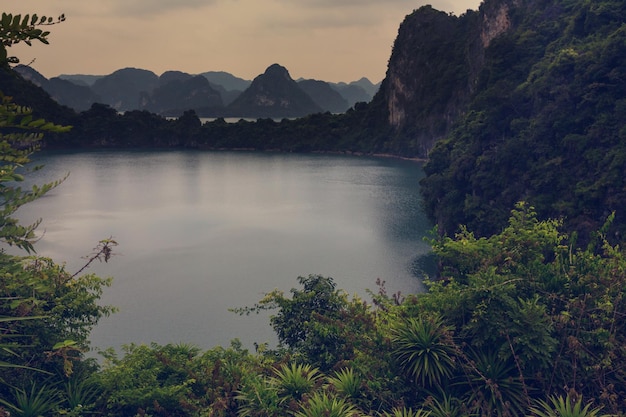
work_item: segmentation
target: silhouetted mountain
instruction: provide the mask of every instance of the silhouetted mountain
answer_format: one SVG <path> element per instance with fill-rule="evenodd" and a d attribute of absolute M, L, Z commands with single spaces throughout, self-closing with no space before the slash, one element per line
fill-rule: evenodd
<path fill-rule="evenodd" d="M 193 75 L 184 72 L 172 70 L 165 72 L 159 76 L 159 86 L 163 86 L 173 81 L 186 81 L 192 78 Z"/>
<path fill-rule="evenodd" d="M 56 101 L 61 104 L 72 108 L 77 111 L 89 109 L 93 102 L 97 102 L 101 99 L 87 86 L 78 85 L 66 80 L 56 77 L 49 80 L 35 70 L 31 67 L 22 65 L 18 65 L 14 69 L 25 79 L 42 88 Z"/>
<path fill-rule="evenodd" d="M 357 86 L 365 90 L 368 95 L 374 96 L 380 87 L 380 82 L 376 84 L 373 84 L 368 78 L 364 77 L 356 81 L 353 81 L 348 84 L 350 86 Z"/>
<path fill-rule="evenodd" d="M 327 82 L 315 80 L 299 80 L 298 85 L 303 91 L 309 95 L 318 106 L 322 108 L 323 111 L 329 111 L 333 113 L 342 113 L 351 107 L 347 100 L 338 92 L 331 87 Z"/>
<path fill-rule="evenodd" d="M 370 102 L 380 87 L 380 83 L 376 84 L 371 83 L 367 78 L 364 77 L 359 80 L 348 83 L 343 82 L 337 83 L 330 83 L 330 86 L 340 94 L 348 103 L 350 108 L 351 107 L 358 102 Z"/>
<path fill-rule="evenodd" d="M 98 75 L 76 74 L 62 74 L 57 77 L 66 80 L 78 85 L 88 86 L 92 86 L 97 80 L 103 77 L 103 75 Z"/>
<path fill-rule="evenodd" d="M 142 93 L 150 92 L 158 86 L 158 76 L 152 72 L 147 70 L 132 68 L 125 68 L 114 72 L 95 81 L 92 88 L 102 99 L 102 103 L 110 106 L 119 111 L 123 111 L 137 109 L 141 108 L 140 101 Z"/>
<path fill-rule="evenodd" d="M 120 69 L 108 75 L 65 74 L 50 80 L 33 70 L 26 68 L 22 70 L 27 78 L 43 88 L 60 103 L 71 107 L 78 111 L 86 110 L 94 103 L 106 104 L 121 112 L 129 110 L 147 110 L 169 115 L 178 114 L 186 110 L 194 110 L 207 117 L 264 117 L 270 113 L 274 117 L 295 117 L 313 112 L 328 111 L 335 113 L 344 112 L 358 102 L 369 102 L 372 98 L 361 86 L 371 89 L 376 87 L 365 78 L 348 84 L 344 83 L 333 84 L 322 81 L 307 80 L 299 87 L 311 100 L 304 98 L 300 92 L 287 94 L 290 103 L 276 106 L 258 105 L 228 108 L 247 88 L 251 86 L 252 82 L 222 71 L 211 71 L 199 74 L 209 81 L 209 85 L 201 84 L 200 81 L 186 82 L 195 76 L 179 71 L 166 71 L 159 78 L 151 71 L 133 68 Z M 260 95 L 271 99 L 282 97 L 281 85 L 267 81 L 267 91 Z M 237 109 L 244 109 L 247 115 L 234 113 Z M 310 100 L 317 105 L 312 107 Z M 260 107 L 253 111 L 254 106 Z M 167 87 L 173 81 L 174 85 Z"/>
<path fill-rule="evenodd" d="M 205 77 L 211 84 L 215 85 L 219 85 L 223 87 L 226 91 L 243 91 L 249 87 L 251 83 L 251 81 L 240 78 L 233 75 L 229 73 L 222 71 L 210 71 L 199 74 Z"/>
<path fill-rule="evenodd" d="M 298 117 L 323 111 L 299 86 L 297 82 L 291 78 L 287 69 L 277 64 L 272 64 L 263 74 L 256 77 L 248 88 L 232 103 L 226 108 L 226 114 L 241 117 Z"/>
<path fill-rule="evenodd" d="M 161 115 L 172 116 L 178 116 L 191 109 L 200 112 L 204 109 L 220 108 L 224 106 L 219 92 L 212 88 L 208 80 L 204 77 L 199 75 L 195 76 L 177 71 L 170 71 L 161 75 L 159 79 L 159 86 L 153 90 L 152 94 L 142 93 L 142 99 L 141 108 Z"/>
<path fill-rule="evenodd" d="M 210 82 L 211 87 L 218 92 L 222 98 L 223 106 L 227 106 L 235 100 L 243 91 L 239 90 L 226 90 L 222 85 L 216 84 Z"/>
<path fill-rule="evenodd" d="M 358 102 L 369 102 L 373 99 L 373 95 L 368 94 L 366 90 L 359 86 L 354 84 L 338 83 L 339 84 L 331 84 L 331 87 L 337 91 L 348 103 L 350 108 L 351 107 Z"/>

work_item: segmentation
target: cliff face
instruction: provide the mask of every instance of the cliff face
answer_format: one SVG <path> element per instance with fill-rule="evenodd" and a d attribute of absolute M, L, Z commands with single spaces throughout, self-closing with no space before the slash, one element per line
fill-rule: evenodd
<path fill-rule="evenodd" d="M 374 101 L 386 115 L 387 120 L 399 142 L 405 141 L 416 156 L 426 157 L 436 141 L 446 136 L 454 123 L 465 110 L 471 96 L 474 91 L 484 63 L 485 50 L 495 38 L 514 27 L 511 10 L 525 0 L 488 0 L 483 3 L 478 11 L 468 11 L 459 17 L 424 6 L 407 16 L 400 26 L 390 59 L 386 76 Z M 389 146 L 393 152 L 394 144 L 390 142 Z"/>

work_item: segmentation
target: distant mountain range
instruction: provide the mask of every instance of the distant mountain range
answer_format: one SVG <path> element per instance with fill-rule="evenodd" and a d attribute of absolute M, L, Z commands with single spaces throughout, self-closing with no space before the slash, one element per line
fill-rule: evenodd
<path fill-rule="evenodd" d="M 106 104 L 120 112 L 131 110 L 145 110 L 165 116 L 179 116 L 187 110 L 193 110 L 201 117 L 247 117 L 251 118 L 268 117 L 274 118 L 297 117 L 320 112 L 343 113 L 358 102 L 370 102 L 380 86 L 365 78 L 349 83 L 331 83 L 318 80 L 300 79 L 296 81 L 291 78 L 287 69 L 274 63 L 252 81 L 239 78 L 227 72 L 211 71 L 195 75 L 177 71 L 168 71 L 159 76 L 148 70 L 133 68 L 124 68 L 107 75 L 88 75 L 84 74 L 64 75 L 47 79 L 30 66 L 18 66 L 14 69 L 25 78 L 47 91 L 57 102 L 79 111 L 85 111 L 95 103 Z"/>

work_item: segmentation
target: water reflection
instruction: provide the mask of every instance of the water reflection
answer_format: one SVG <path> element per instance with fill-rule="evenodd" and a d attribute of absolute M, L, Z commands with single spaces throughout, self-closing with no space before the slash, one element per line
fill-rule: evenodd
<path fill-rule="evenodd" d="M 65 183 L 41 200 L 24 207 L 19 214 L 26 222 L 43 216 L 42 230 L 46 232 L 36 247 L 39 253 L 66 262 L 69 270 L 76 270 L 98 240 L 112 236 L 119 242 L 118 254 L 110 263 L 95 265 L 92 271 L 115 278 L 113 287 L 105 292 L 102 302 L 118 306 L 121 312 L 102 321 L 92 335 L 93 344 L 103 348 L 133 342 L 190 342 L 205 348 L 227 344 L 237 336 L 249 347 L 253 342 L 276 341 L 265 317 L 238 317 L 227 309 L 252 304 L 275 287 L 287 292 L 297 284 L 297 275 L 320 274 L 334 277 L 340 289 L 367 298 L 366 289 L 376 290 L 376 279 L 385 280 L 388 293 L 421 291 L 418 275 L 429 266 L 420 258 L 429 251 L 422 239 L 431 228 L 421 210 L 418 183 L 423 174 L 420 164 L 406 161 L 338 156 L 176 151 L 159 152 L 149 151 L 121 152 L 101 151 L 43 154 L 36 157 L 47 167 L 31 178 L 40 183 L 71 173 Z"/>

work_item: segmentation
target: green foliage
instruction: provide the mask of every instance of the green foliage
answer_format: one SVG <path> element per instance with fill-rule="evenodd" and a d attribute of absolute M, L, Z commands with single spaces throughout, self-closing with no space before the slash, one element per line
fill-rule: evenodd
<path fill-rule="evenodd" d="M 542 400 L 538 400 L 536 406 L 531 407 L 530 411 L 532 416 L 543 417 L 595 417 L 606 416 L 601 413 L 601 407 L 592 407 L 592 403 L 588 403 L 584 405 L 581 397 L 576 400 L 569 395 L 565 397 L 561 396 L 552 396 L 549 398 L 549 402 Z"/>
<path fill-rule="evenodd" d="M 61 403 L 59 392 L 49 386 L 43 385 L 39 388 L 33 383 L 29 389 L 14 389 L 13 394 L 13 402 L 7 401 L 0 398 L 0 403 L 8 408 L 12 413 L 19 417 L 39 417 L 48 413 L 56 409 Z"/>
<path fill-rule="evenodd" d="M 311 392 L 314 388 L 322 376 L 317 369 L 307 364 L 300 364 L 292 363 L 289 365 L 284 363 L 279 369 L 275 369 L 275 376 L 272 381 L 277 388 L 279 397 L 283 400 L 293 399 L 297 401 L 301 400 L 303 396 Z"/>
<path fill-rule="evenodd" d="M 422 386 L 440 385 L 452 375 L 455 364 L 454 358 L 456 349 L 452 337 L 451 327 L 445 325 L 439 316 L 429 317 L 410 318 L 396 328 L 392 339 L 394 355 L 404 373 L 411 379 Z"/>
<path fill-rule="evenodd" d="M 460 417 L 466 415 L 461 406 L 461 400 L 443 392 L 440 397 L 436 397 L 432 396 L 428 397 L 424 403 L 424 409 L 429 411 L 429 417 Z"/>
<path fill-rule="evenodd" d="M 89 412 L 95 401 L 95 390 L 86 386 L 86 374 L 93 370 L 89 361 L 82 362 L 83 354 L 89 347 L 88 334 L 99 319 L 113 312 L 113 307 L 97 305 L 104 287 L 110 285 L 111 279 L 103 279 L 91 274 L 78 276 L 94 259 L 109 259 L 114 241 L 108 240 L 99 247 L 102 251 L 94 255 L 79 272 L 71 274 L 48 258 L 12 256 L 0 248 L 0 367 L 3 371 L 0 377 L 0 403 L 9 413 L 20 416 L 34 416 L 67 414 L 77 416 Z M 44 133 L 66 133 L 71 127 L 56 125 L 36 116 L 31 108 L 17 104 L 10 98 L 0 91 L 0 243 L 22 249 L 29 253 L 34 252 L 35 230 L 40 221 L 27 226 L 21 225 L 14 214 L 22 206 L 37 199 L 62 182 L 61 180 L 24 190 L 18 184 L 24 180 L 29 171 L 26 166 L 30 161 L 30 155 L 39 148 Z M 33 39 L 47 44 L 48 32 L 38 28 L 64 21 L 63 15 L 55 20 L 47 17 L 12 15 L 3 12 L 0 22 L 0 72 L 5 75 L 10 65 L 20 61 L 15 57 L 8 57 L 7 48 L 21 42 L 31 45 Z M 3 83 L 3 87 L 13 88 L 13 82 Z M 64 384 L 65 390 L 57 389 Z"/>
<path fill-rule="evenodd" d="M 239 405 L 237 413 L 238 417 L 269 417 L 287 415 L 284 408 L 282 407 L 277 388 L 271 381 L 264 378 L 259 377 L 250 380 L 242 386 L 235 398 Z"/>
<path fill-rule="evenodd" d="M 150 346 L 130 344 L 124 347 L 124 355 L 121 359 L 112 351 L 104 352 L 106 360 L 103 370 L 94 376 L 94 382 L 102 393 L 97 409 L 106 416 L 133 415 L 140 413 L 182 416 L 210 415 L 215 416 L 231 416 L 236 414 L 240 404 L 250 416 L 263 407 L 278 406 L 277 389 L 260 375 L 271 372 L 272 366 L 262 357 L 254 357 L 242 348 L 238 341 L 233 341 L 231 348 L 216 347 L 205 352 L 192 345 L 178 344 L 159 345 L 154 343 Z"/>
<path fill-rule="evenodd" d="M 432 414 L 428 411 L 421 409 L 414 410 L 410 408 L 402 408 L 395 408 L 390 412 L 384 412 L 381 416 L 388 417 L 427 417 Z"/>
<path fill-rule="evenodd" d="M 468 386 L 465 391 L 468 393 L 466 403 L 469 409 L 480 415 L 514 416 L 523 414 L 530 400 L 523 384 L 518 374 L 512 359 L 501 359 L 498 355 L 488 351 L 473 352 L 467 367 L 471 369 L 467 380 L 459 383 Z"/>
<path fill-rule="evenodd" d="M 64 385 L 64 401 L 62 404 L 66 409 L 68 414 L 72 415 L 72 413 L 78 416 L 93 412 L 97 399 L 100 394 L 98 388 L 94 385 L 92 381 L 76 377 L 72 377 Z"/>
<path fill-rule="evenodd" d="M 354 417 L 360 415 L 356 407 L 345 400 L 325 393 L 315 393 L 303 404 L 301 410 L 294 414 L 295 417 Z"/>
<path fill-rule="evenodd" d="M 41 380 L 49 373 L 64 375 L 72 374 L 76 365 L 88 347 L 89 332 L 99 319 L 112 313 L 115 308 L 108 306 L 101 306 L 97 303 L 104 288 L 110 285 L 112 279 L 103 279 L 91 274 L 79 276 L 73 276 L 62 267 L 45 258 L 29 257 L 18 257 L 0 253 L 0 295 L 0 317 L 4 318 L 0 341 L 3 347 L 0 351 L 0 361 L 10 368 L 3 371 L 2 380 L 10 385 L 21 385 L 24 381 Z M 32 372 L 32 368 L 47 372 Z"/>
<path fill-rule="evenodd" d="M 512 28 L 492 41 L 485 52 L 484 65 L 468 109 L 451 134 L 435 146 L 425 167 L 426 177 L 422 182 L 426 210 L 439 226 L 439 232 L 452 237 L 464 224 L 478 236 L 496 235 L 506 224 L 509 212 L 519 200 L 526 200 L 535 207 L 540 218 L 563 218 L 565 230 L 579 234 L 577 244 L 583 246 L 594 238 L 590 234 L 602 225 L 607 215 L 615 209 L 617 216 L 611 230 L 611 236 L 620 241 L 624 236 L 626 221 L 620 211 L 626 201 L 623 170 L 625 160 L 623 107 L 624 83 L 620 81 L 626 72 L 626 32 L 623 24 L 626 14 L 624 2 L 616 0 L 594 2 L 583 0 L 564 2 L 551 0 L 536 4 L 524 3 L 510 9 Z"/>
<path fill-rule="evenodd" d="M 97 381 L 102 390 L 107 393 L 106 408 L 109 415 L 133 415 L 143 409 L 149 413 L 161 409 L 173 413 L 180 408 L 196 406 L 192 404 L 186 404 L 187 401 L 192 402 L 192 386 L 195 382 L 193 375 L 190 371 L 191 364 L 199 351 L 195 348 L 173 345 L 159 346 L 154 344 L 150 347 L 143 345 L 130 345 L 125 347 L 125 356 L 121 361 L 109 356 L 110 364 L 99 375 Z M 177 415 L 183 415 L 181 410 Z"/>
<path fill-rule="evenodd" d="M 326 370 L 340 359 L 339 355 L 345 351 L 346 344 L 344 326 L 341 322 L 344 312 L 350 304 L 344 292 L 335 290 L 335 284 L 332 278 L 315 275 L 310 275 L 306 277 L 299 277 L 298 281 L 303 286 L 303 290 L 291 289 L 292 299 L 286 298 L 281 291 L 275 290 L 267 295 L 254 307 L 234 310 L 241 314 L 270 309 L 278 312 L 270 317 L 270 323 L 276 332 L 281 343 L 303 355 L 304 360 L 318 367 L 322 370 Z"/>
<path fill-rule="evenodd" d="M 607 409 L 615 413 L 624 407 L 625 388 L 621 363 L 624 357 L 624 328 L 617 318 L 626 313 L 626 305 L 622 296 L 626 286 L 624 250 L 609 244 L 601 231 L 596 236 L 596 242 L 585 249 L 574 249 L 560 230 L 561 224 L 556 221 L 539 221 L 533 208 L 520 203 L 512 213 L 507 227 L 499 234 L 484 238 L 476 238 L 466 229 L 453 238 L 444 238 L 434 243 L 434 249 L 442 263 L 442 275 L 439 280 L 428 283 L 429 292 L 411 297 L 398 308 L 400 314 L 422 318 L 439 313 L 445 325 L 454 328 L 454 340 L 447 348 L 458 347 L 455 353 L 457 368 L 451 379 L 455 388 L 452 393 L 465 401 L 470 410 L 475 407 L 502 415 L 508 413 L 521 414 L 528 406 L 530 400 L 540 395 L 554 395 L 563 387 L 588 398 L 600 398 Z"/>
<path fill-rule="evenodd" d="M 29 155 L 36 150 L 44 132 L 57 132 L 68 131 L 69 127 L 58 126 L 41 119 L 34 119 L 31 109 L 13 103 L 10 98 L 0 94 L 0 167 L 0 240 L 10 245 L 14 245 L 32 253 L 35 236 L 34 232 L 39 222 L 23 227 L 13 215 L 18 208 L 40 197 L 59 184 L 62 180 L 40 186 L 35 185 L 29 190 L 24 190 L 16 184 L 24 180 L 24 176 L 18 171 L 29 162 Z"/>
<path fill-rule="evenodd" d="M 352 368 L 344 368 L 335 372 L 334 376 L 327 377 L 327 382 L 337 394 L 346 398 L 353 400 L 358 400 L 362 393 L 362 380 L 360 376 L 356 374 Z"/>

